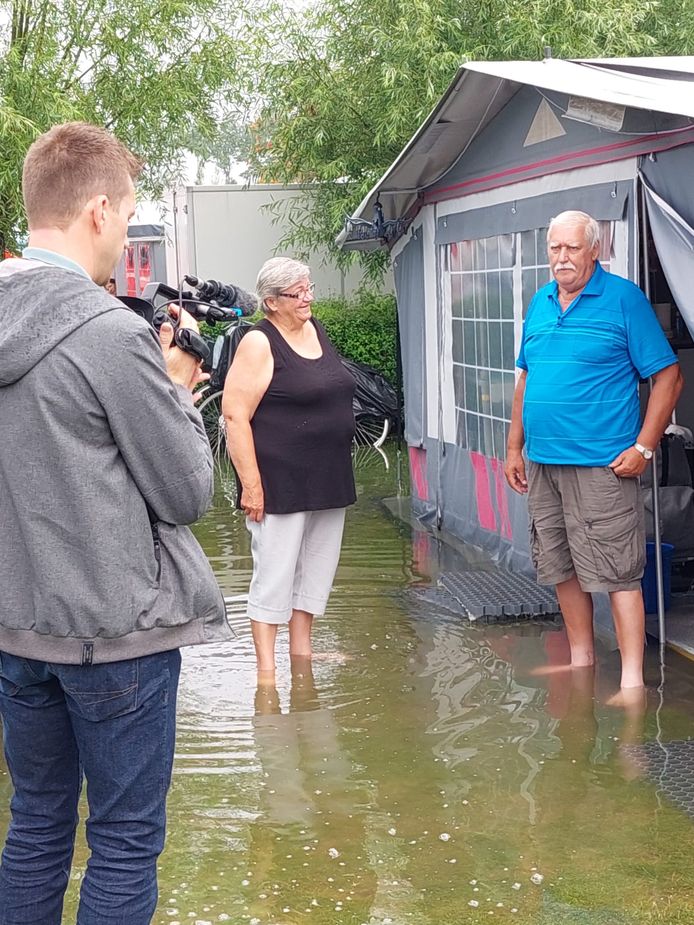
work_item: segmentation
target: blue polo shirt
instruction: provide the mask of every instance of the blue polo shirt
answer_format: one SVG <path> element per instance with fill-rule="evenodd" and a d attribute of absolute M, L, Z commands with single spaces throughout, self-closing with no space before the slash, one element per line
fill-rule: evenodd
<path fill-rule="evenodd" d="M 651 306 L 642 291 L 630 281 L 606 272 L 597 261 L 594 273 L 579 296 L 562 312 L 558 298 L 558 287 L 555 280 L 538 290 L 529 307 L 516 366 L 527 371 L 523 410 L 523 422 L 528 458 L 539 463 L 591 466 L 606 466 L 635 441 L 640 429 L 639 377 L 645 379 L 677 361 Z"/>

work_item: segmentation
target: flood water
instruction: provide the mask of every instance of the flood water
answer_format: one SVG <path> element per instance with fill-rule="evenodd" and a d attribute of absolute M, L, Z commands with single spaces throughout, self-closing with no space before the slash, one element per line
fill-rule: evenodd
<path fill-rule="evenodd" d="M 238 638 L 228 645 L 185 650 L 179 700 L 178 736 L 166 850 L 160 861 L 160 900 L 156 925 L 231 923 L 242 925 L 452 925 L 493 919 L 523 925 L 630 925 L 694 922 L 694 799 L 694 664 L 669 654 L 662 686 L 657 649 L 648 651 L 649 692 L 645 709 L 608 705 L 618 686 L 618 654 L 602 649 L 596 676 L 534 675 L 536 668 L 561 663 L 567 655 L 564 631 L 554 623 L 475 626 L 427 601 L 421 590 L 432 584 L 446 550 L 387 513 L 380 499 L 398 493 L 398 468 L 394 459 L 389 473 L 378 463 L 359 471 L 359 502 L 348 516 L 342 559 L 327 615 L 316 622 L 314 667 L 289 665 L 286 633 L 279 635 L 277 688 L 257 688 L 250 630 L 242 611 L 231 617 Z M 246 593 L 251 565 L 246 527 L 219 491 L 215 506 L 196 530 L 227 596 Z M 64 920 L 72 922 L 87 850 L 80 840 Z M 0 822 L 5 822 L 10 789 L 3 766 L 0 781 Z"/>

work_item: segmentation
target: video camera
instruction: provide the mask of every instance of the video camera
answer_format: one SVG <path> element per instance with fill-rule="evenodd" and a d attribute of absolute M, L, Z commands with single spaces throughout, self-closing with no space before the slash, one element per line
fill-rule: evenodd
<path fill-rule="evenodd" d="M 179 348 L 201 360 L 203 370 L 209 371 L 211 363 L 211 351 L 205 339 L 198 333 L 180 326 L 178 317 L 167 310 L 172 306 L 181 307 L 197 320 L 209 324 L 234 322 L 240 317 L 253 314 L 257 307 L 257 298 L 239 287 L 213 280 L 205 281 L 186 274 L 183 279 L 195 291 L 174 288 L 159 282 L 153 282 L 146 285 L 140 297 L 122 296 L 119 300 L 146 320 L 157 332 L 165 322 L 171 324 L 174 331 L 174 342 Z"/>

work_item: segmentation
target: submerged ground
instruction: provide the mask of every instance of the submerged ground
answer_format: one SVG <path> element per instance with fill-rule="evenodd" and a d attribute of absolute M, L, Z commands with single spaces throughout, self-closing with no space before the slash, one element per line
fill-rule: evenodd
<path fill-rule="evenodd" d="M 422 592 L 435 576 L 442 553 L 437 544 L 388 515 L 379 499 L 397 493 L 402 476 L 394 456 L 388 473 L 377 458 L 359 472 L 359 503 L 349 515 L 342 560 L 328 614 L 316 624 L 314 667 L 290 666 L 282 634 L 276 688 L 257 688 L 249 629 L 242 612 L 232 617 L 239 638 L 229 645 L 185 650 L 180 694 L 177 755 L 169 807 L 169 837 L 161 863 L 157 925 L 228 922 L 240 925 L 446 925 L 493 920 L 528 925 L 632 925 L 694 922 L 694 781 L 694 665 L 670 655 L 662 683 L 657 651 L 649 651 L 647 709 L 608 707 L 618 682 L 618 658 L 602 650 L 596 676 L 534 675 L 536 668 L 561 662 L 567 653 L 563 629 L 553 624 L 477 627 L 429 602 Z M 245 593 L 250 576 L 249 545 L 244 525 L 220 491 L 214 508 L 196 530 L 227 596 Z M 87 849 L 80 839 L 64 920 L 72 922 Z M 0 765 L 0 823 L 6 823 L 10 788 L 4 765 Z"/>

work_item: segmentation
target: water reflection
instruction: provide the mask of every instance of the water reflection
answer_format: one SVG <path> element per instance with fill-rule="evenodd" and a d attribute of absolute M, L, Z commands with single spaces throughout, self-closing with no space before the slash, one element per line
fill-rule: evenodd
<path fill-rule="evenodd" d="M 566 637 L 560 625 L 528 623 L 506 626 L 473 626 L 440 606 L 433 591 L 437 572 L 451 568 L 458 554 L 384 513 L 379 498 L 397 493 L 396 464 L 388 471 L 369 470 L 359 483 L 359 502 L 347 520 L 342 559 L 327 614 L 316 623 L 316 659 L 311 666 L 291 663 L 285 634 L 278 639 L 277 685 L 258 689 L 250 631 L 242 610 L 232 616 L 237 638 L 227 645 L 190 649 L 184 653 L 174 780 L 169 802 L 169 836 L 160 871 L 161 898 L 154 925 L 231 922 L 235 925 L 466 925 L 482 917 L 525 925 L 680 925 L 694 921 L 694 828 L 685 811 L 672 798 L 654 754 L 676 740 L 687 747 L 669 750 L 673 758 L 689 754 L 694 736 L 694 673 L 690 664 L 669 653 L 662 699 L 658 692 L 657 648 L 647 654 L 648 701 L 624 710 L 607 704 L 619 681 L 618 653 L 600 649 L 596 674 L 538 674 L 536 669 L 565 662 Z M 227 596 L 247 592 L 251 566 L 246 529 L 221 494 L 216 507 L 196 529 Z M 78 882 L 87 852 L 79 843 L 65 920 L 73 923 Z M 0 819 L 5 822 L 9 790 L 4 765 L 0 767 Z"/>
<path fill-rule="evenodd" d="M 255 696 L 255 713 L 253 728 L 256 753 L 262 769 L 264 818 L 270 827 L 292 825 L 314 827 L 323 821 L 316 818 L 327 812 L 348 814 L 354 806 L 354 797 L 350 792 L 349 781 L 351 766 L 340 746 L 335 718 L 320 702 L 311 661 L 292 657 L 288 706 L 283 711 L 279 694 L 274 684 L 258 685 Z"/>
<path fill-rule="evenodd" d="M 250 905 L 251 916 L 271 922 L 293 912 L 297 914 L 330 908 L 337 914 L 355 903 L 369 907 L 374 893 L 373 878 L 365 867 L 365 833 L 363 817 L 355 810 L 364 800 L 352 763 L 340 741 L 339 729 L 332 711 L 322 702 L 310 660 L 291 658 L 288 702 L 285 706 L 275 684 L 260 684 L 255 693 L 254 740 L 262 772 L 260 805 L 262 825 L 254 827 L 249 853 L 249 864 L 254 873 L 255 889 L 260 891 Z M 289 874 L 300 865 L 304 880 Z M 306 891 L 308 881 L 313 888 Z"/>

